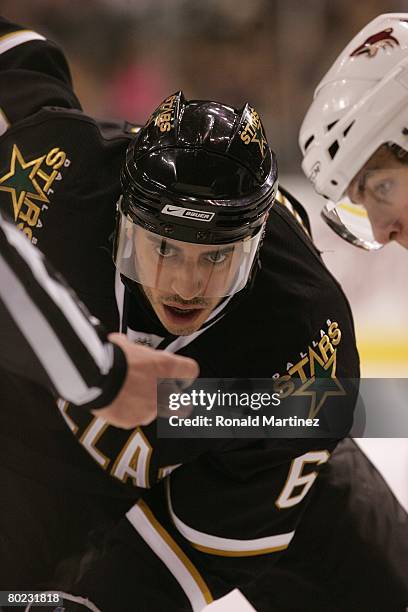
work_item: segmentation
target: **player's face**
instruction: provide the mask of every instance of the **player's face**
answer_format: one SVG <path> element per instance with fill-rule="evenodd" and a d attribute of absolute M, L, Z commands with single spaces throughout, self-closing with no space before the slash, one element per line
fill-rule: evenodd
<path fill-rule="evenodd" d="M 140 231 L 136 234 L 135 247 L 135 256 L 140 274 L 140 280 L 144 291 L 159 319 L 170 332 L 176 335 L 188 335 L 199 329 L 219 302 L 236 274 L 241 260 L 239 251 L 228 245 L 219 246 L 188 244 Z"/>
<path fill-rule="evenodd" d="M 352 181 L 347 191 L 347 195 L 353 202 L 363 205 L 366 210 L 377 242 L 384 244 L 394 240 L 404 247 L 408 249 L 408 164 L 400 162 L 390 151 L 382 147 L 364 166 Z"/>

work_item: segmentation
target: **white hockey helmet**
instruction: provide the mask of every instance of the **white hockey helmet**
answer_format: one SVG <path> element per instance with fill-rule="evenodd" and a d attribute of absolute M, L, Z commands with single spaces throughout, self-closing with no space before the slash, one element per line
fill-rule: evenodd
<path fill-rule="evenodd" d="M 379 249 L 386 240 L 380 240 L 377 221 L 367 214 L 370 208 L 357 198 L 349 199 L 345 197 L 350 184 L 370 158 L 385 144 L 408 151 L 408 13 L 391 13 L 378 16 L 361 30 L 345 48 L 316 88 L 313 101 L 305 117 L 300 131 L 299 142 L 304 159 L 302 165 L 303 171 L 312 182 L 317 192 L 329 200 L 321 213 L 326 221 L 337 233 L 350 242 L 368 250 Z M 388 212 L 387 223 L 397 223 L 396 214 Z M 408 219 L 408 209 L 403 213 Z"/>

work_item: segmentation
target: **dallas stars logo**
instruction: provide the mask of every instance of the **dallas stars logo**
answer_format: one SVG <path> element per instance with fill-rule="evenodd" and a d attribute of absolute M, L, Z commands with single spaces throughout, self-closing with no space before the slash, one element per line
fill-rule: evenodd
<path fill-rule="evenodd" d="M 161 104 L 152 114 L 149 118 L 145 125 L 145 129 L 153 122 L 159 128 L 161 132 L 165 132 L 170 131 L 170 129 L 174 127 L 173 123 L 177 101 L 179 100 L 179 95 L 175 94 L 165 99 Z"/>
<path fill-rule="evenodd" d="M 39 173 L 41 165 L 47 156 L 44 155 L 28 162 L 25 161 L 17 145 L 14 143 L 9 170 L 0 180 L 0 190 L 5 191 L 10 193 L 12 200 L 15 221 L 17 221 L 20 211 L 26 197 L 37 200 L 42 202 L 49 203 L 49 201 L 43 190 L 40 186 L 35 177 Z"/>
<path fill-rule="evenodd" d="M 265 154 L 265 149 L 267 142 L 264 134 L 262 125 L 258 114 L 255 109 L 251 107 L 247 107 L 247 122 L 244 127 L 240 135 L 241 140 L 247 145 L 251 143 L 255 143 L 258 145 L 262 158 Z"/>
<path fill-rule="evenodd" d="M 33 236 L 33 228 L 41 229 L 42 223 L 40 217 L 42 212 L 48 209 L 50 195 L 54 193 L 52 186 L 54 182 L 62 180 L 60 168 L 70 166 L 70 161 L 59 147 L 54 147 L 45 154 L 27 161 L 18 147 L 15 143 L 12 149 L 9 169 L 0 179 L 0 193 L 5 192 L 10 195 L 16 224 L 35 245 L 38 238 Z"/>
<path fill-rule="evenodd" d="M 310 377 L 300 387 L 293 392 L 293 396 L 309 396 L 311 400 L 310 408 L 308 418 L 313 418 L 317 416 L 328 397 L 341 396 L 345 396 L 345 391 L 341 383 L 336 377 L 336 350 L 325 364 L 320 357 L 312 348 L 309 351 Z"/>
<path fill-rule="evenodd" d="M 305 352 L 300 353 L 301 358 L 296 364 L 287 363 L 287 374 L 282 376 L 277 374 L 275 380 L 275 390 L 281 394 L 281 399 L 291 396 L 304 397 L 310 398 L 308 418 L 313 418 L 317 416 L 330 397 L 347 396 L 342 384 L 336 376 L 336 370 L 337 348 L 340 343 L 342 334 L 337 322 L 327 321 L 328 328 L 326 332 L 320 331 L 321 337 L 319 342 L 312 341 L 312 346 L 308 346 Z"/>

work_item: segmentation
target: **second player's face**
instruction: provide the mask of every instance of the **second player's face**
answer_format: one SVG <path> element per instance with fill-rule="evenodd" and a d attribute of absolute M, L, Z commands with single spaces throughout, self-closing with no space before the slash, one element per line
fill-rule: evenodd
<path fill-rule="evenodd" d="M 408 249 L 408 164 L 399 162 L 391 152 L 382 148 L 370 159 L 352 181 L 346 193 L 353 202 L 363 205 L 366 210 L 373 229 L 375 239 L 381 244 L 385 244 L 393 240 Z"/>

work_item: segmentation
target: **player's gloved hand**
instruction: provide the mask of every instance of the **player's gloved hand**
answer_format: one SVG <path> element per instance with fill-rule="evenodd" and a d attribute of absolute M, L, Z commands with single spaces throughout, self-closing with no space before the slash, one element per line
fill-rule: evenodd
<path fill-rule="evenodd" d="M 198 375 L 199 369 L 197 362 L 192 359 L 138 345 L 131 342 L 122 334 L 115 333 L 109 335 L 109 340 L 119 346 L 124 352 L 127 362 L 127 373 L 124 384 L 114 401 L 106 407 L 92 411 L 95 415 L 104 419 L 116 427 L 127 429 L 142 425 L 147 425 L 157 417 L 157 379 L 163 378 L 174 379 L 188 379 L 179 381 L 181 389 L 190 385 Z M 169 416 L 163 414 L 159 412 L 159 416 Z"/>

